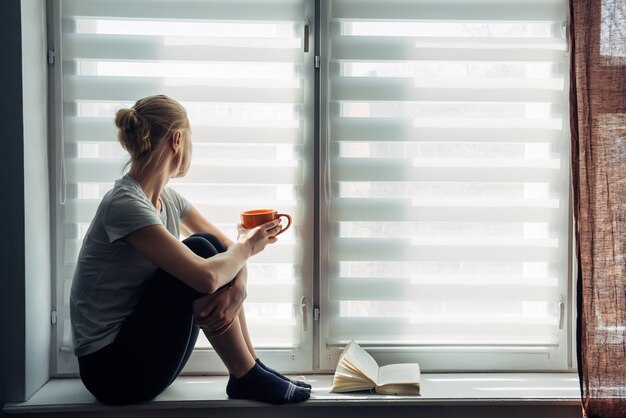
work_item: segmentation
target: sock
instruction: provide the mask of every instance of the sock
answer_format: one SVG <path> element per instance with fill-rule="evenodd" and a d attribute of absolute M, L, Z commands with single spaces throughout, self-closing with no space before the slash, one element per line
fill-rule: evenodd
<path fill-rule="evenodd" d="M 252 369 L 243 376 L 238 379 L 231 375 L 227 385 L 226 392 L 230 398 L 255 400 L 275 404 L 281 404 L 299 402 L 306 400 L 310 397 L 310 390 L 299 387 L 276 376 L 266 371 L 256 363 Z"/>
<path fill-rule="evenodd" d="M 311 385 L 305 382 L 296 380 L 293 380 L 283 375 L 279 372 L 267 366 L 263 363 L 258 358 L 254 361 L 266 371 L 271 373 L 282 379 L 300 387 L 311 389 L 312 387 Z"/>

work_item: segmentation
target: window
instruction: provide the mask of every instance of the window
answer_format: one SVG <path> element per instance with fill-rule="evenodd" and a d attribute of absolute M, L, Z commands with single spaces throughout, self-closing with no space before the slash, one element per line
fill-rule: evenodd
<path fill-rule="evenodd" d="M 433 369 L 446 369 L 462 355 L 455 369 L 497 368 L 558 368 L 567 363 L 567 333 L 560 326 L 562 308 L 568 294 L 568 150 L 565 132 L 565 44 L 560 31 L 565 5 L 543 1 L 532 8 L 524 2 L 465 2 L 456 8 L 452 1 L 371 1 L 335 0 L 328 5 L 328 64 L 326 77 L 327 109 L 325 240 L 322 287 L 323 335 L 328 368 L 336 361 L 336 348 L 353 338 L 380 350 L 380 356 L 401 360 L 418 359 Z"/>
<path fill-rule="evenodd" d="M 571 300 L 569 184 L 569 150 L 567 124 L 567 61 L 564 34 L 565 0 L 478 0 L 459 3 L 454 0 L 337 0 L 323 1 L 289 0 L 189 0 L 131 1 L 59 0 L 55 3 L 59 62 L 54 68 L 59 93 L 57 143 L 66 176 L 59 175 L 57 299 L 57 374 L 75 373 L 68 316 L 69 289 L 78 248 L 100 199 L 120 174 L 126 155 L 115 140 L 114 110 L 149 94 L 166 93 L 187 107 L 193 129 L 194 155 L 190 175 L 171 183 L 210 219 L 234 238 L 239 211 L 268 205 L 294 215 L 295 227 L 282 236 L 279 244 L 251 260 L 247 311 L 254 343 L 275 366 L 286 371 L 333 370 L 342 346 L 352 338 L 371 350 L 380 361 L 419 361 L 425 370 L 563 370 L 571 367 L 569 311 Z M 188 367 L 193 371 L 224 370 L 206 341 L 201 341 Z M 320 90 L 320 117 L 315 119 L 316 90 Z M 321 58 L 318 70 L 315 65 L 316 45 Z"/>
<path fill-rule="evenodd" d="M 304 254 L 311 252 L 312 192 L 304 186 L 312 174 L 312 161 L 306 159 L 313 144 L 309 126 L 312 114 L 305 98 L 311 95 L 313 66 L 306 64 L 313 59 L 304 52 L 304 31 L 307 9 L 304 1 L 296 0 L 260 2 L 240 1 L 169 1 L 149 2 L 62 0 L 60 4 L 62 25 L 61 48 L 63 95 L 63 124 L 65 183 L 60 185 L 67 198 L 59 210 L 63 213 L 61 236 L 65 245 L 61 249 L 58 288 L 62 296 L 58 342 L 61 354 L 57 366 L 59 372 L 76 370 L 72 358 L 68 303 L 74 264 L 83 238 L 100 200 L 120 175 L 128 157 L 116 140 L 113 118 L 117 108 L 131 106 L 138 98 L 163 93 L 180 101 L 188 109 L 194 146 L 192 168 L 185 178 L 173 180 L 170 184 L 187 198 L 217 226 L 234 239 L 240 212 L 251 208 L 272 207 L 293 215 L 294 226 L 282 236 L 280 242 L 249 261 L 249 294 L 245 309 L 253 342 L 272 362 L 287 370 L 311 369 L 312 331 L 302 331 L 301 299 L 311 300 L 311 263 Z M 202 334 L 189 366 L 211 371 L 222 370 L 221 363 Z"/>

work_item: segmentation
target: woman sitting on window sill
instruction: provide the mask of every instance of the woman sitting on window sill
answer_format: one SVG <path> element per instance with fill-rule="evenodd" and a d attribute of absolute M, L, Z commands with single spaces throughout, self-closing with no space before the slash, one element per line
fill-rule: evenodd
<path fill-rule="evenodd" d="M 200 327 L 230 372 L 227 392 L 230 398 L 251 399 L 277 404 L 303 401 L 310 397 L 310 385 L 289 379 L 259 362 L 249 337 L 242 304 L 246 296 L 246 260 L 274 242 L 281 229 L 278 219 L 250 230 L 239 229 L 238 242 L 232 242 L 177 192 L 166 186 L 170 178 L 184 176 L 189 169 L 192 149 L 190 128 L 186 111 L 176 100 L 160 95 L 140 99 L 132 108 L 118 110 L 115 119 L 119 141 L 131 156 L 130 169 L 103 198 L 83 242 L 74 276 L 70 304 L 75 353 L 78 357 L 81 378 L 88 390 L 103 403 L 121 405 L 152 399 L 172 383 L 183 368 L 193 350 Z M 179 242 L 180 226 L 193 235 Z"/>

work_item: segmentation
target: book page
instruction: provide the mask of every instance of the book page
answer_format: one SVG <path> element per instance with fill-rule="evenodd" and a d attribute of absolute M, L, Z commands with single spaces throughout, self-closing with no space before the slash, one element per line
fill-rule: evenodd
<path fill-rule="evenodd" d="M 391 384 L 414 384 L 420 382 L 420 369 L 418 363 L 405 363 L 403 364 L 392 364 L 380 367 L 378 375 L 377 385 L 380 386 Z"/>
<path fill-rule="evenodd" d="M 333 382 L 331 388 L 331 392 L 345 392 L 359 390 L 366 390 L 374 388 L 374 383 L 372 382 L 362 374 L 355 373 L 344 367 L 338 366 L 333 378 Z"/>
<path fill-rule="evenodd" d="M 346 362 L 356 370 L 354 371 L 359 371 L 365 375 L 369 379 L 376 384 L 379 371 L 378 372 L 379 367 L 375 360 L 362 348 L 355 342 L 351 341 L 343 359 Z"/>
<path fill-rule="evenodd" d="M 356 372 L 352 369 L 346 367 L 341 364 L 338 364 L 335 372 L 335 376 L 339 377 L 341 379 L 347 379 L 365 382 L 366 383 L 374 383 L 369 381 L 363 374 Z"/>

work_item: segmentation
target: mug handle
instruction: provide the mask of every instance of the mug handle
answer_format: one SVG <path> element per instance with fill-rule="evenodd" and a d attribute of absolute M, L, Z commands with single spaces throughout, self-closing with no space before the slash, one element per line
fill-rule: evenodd
<path fill-rule="evenodd" d="M 290 215 L 288 214 L 278 214 L 277 213 L 276 218 L 284 217 L 283 216 L 287 218 L 288 222 L 286 227 L 285 227 L 277 234 L 275 235 L 277 236 L 281 234 L 287 230 L 290 226 L 292 222 L 292 219 Z"/>

